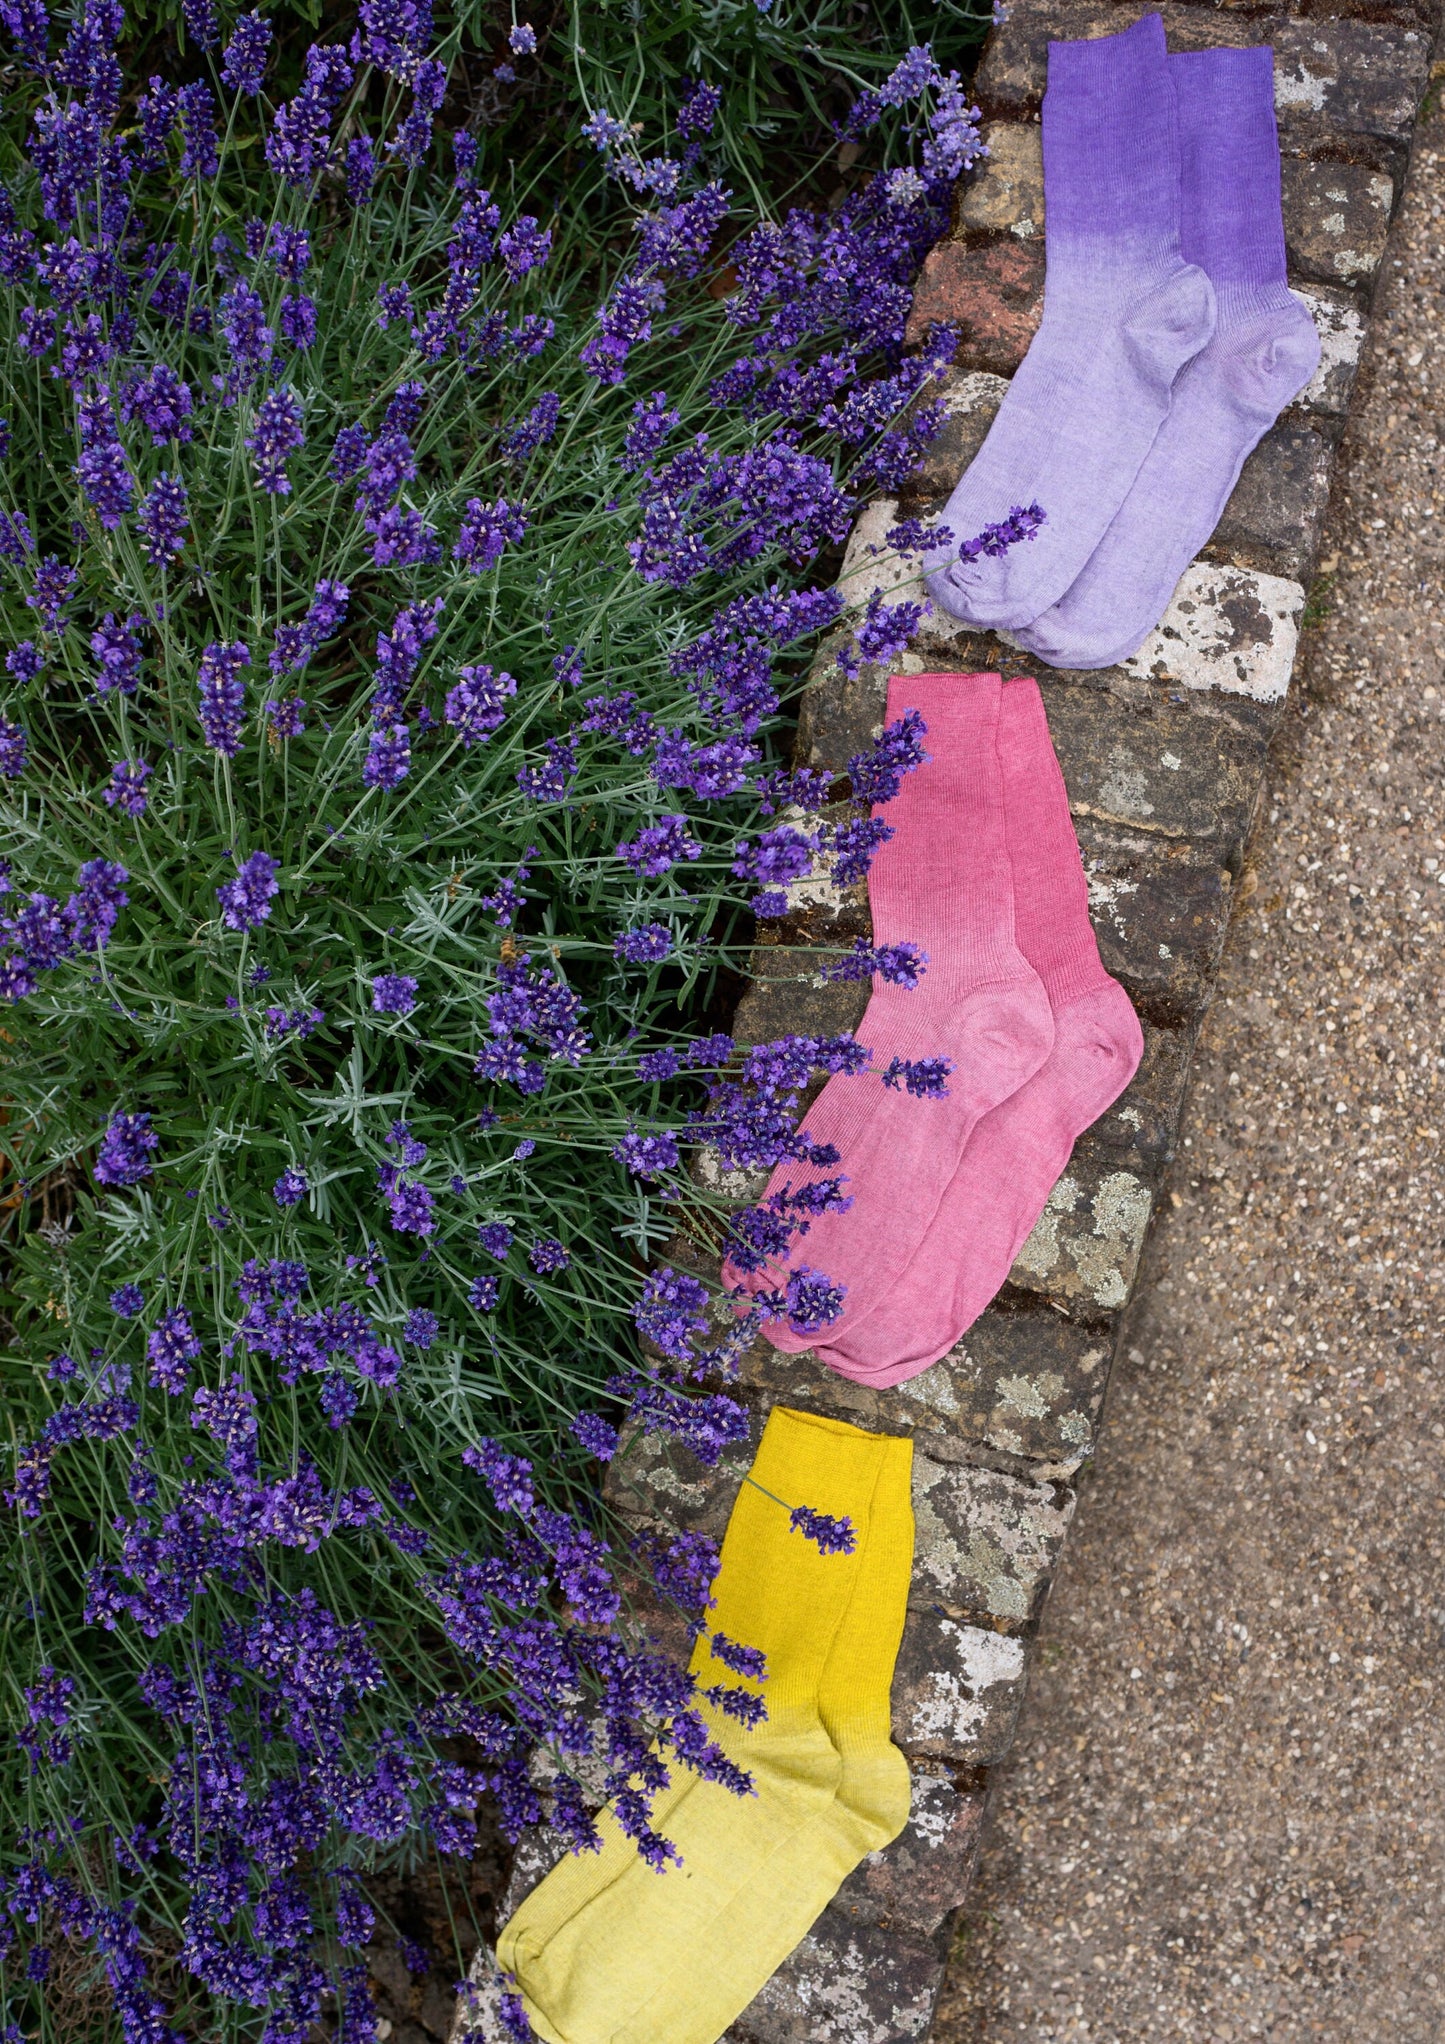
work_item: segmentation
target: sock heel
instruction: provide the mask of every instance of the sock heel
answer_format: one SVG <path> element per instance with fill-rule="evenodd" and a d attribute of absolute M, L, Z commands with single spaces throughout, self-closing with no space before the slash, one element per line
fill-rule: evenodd
<path fill-rule="evenodd" d="M 961 1051 L 958 1074 L 950 1083 L 968 1084 L 973 1071 L 986 1072 L 991 1100 L 1002 1100 L 1022 1086 L 1045 1063 L 1054 1042 L 1054 1026 L 1051 1006 L 1040 982 L 981 987 L 965 1004 L 956 1041 Z"/>
<path fill-rule="evenodd" d="M 1207 345 L 1215 330 L 1217 308 L 1214 290 L 1205 272 L 1195 265 L 1183 265 L 1178 273 L 1148 295 L 1122 325 L 1122 337 L 1131 361 L 1142 379 L 1166 391 L 1184 366 Z"/>
<path fill-rule="evenodd" d="M 1272 315 L 1257 337 L 1230 353 L 1224 371 L 1224 382 L 1234 400 L 1241 408 L 1263 414 L 1268 427 L 1307 384 L 1318 366 L 1321 350 L 1318 332 L 1308 313 L 1295 302 L 1291 309 Z"/>

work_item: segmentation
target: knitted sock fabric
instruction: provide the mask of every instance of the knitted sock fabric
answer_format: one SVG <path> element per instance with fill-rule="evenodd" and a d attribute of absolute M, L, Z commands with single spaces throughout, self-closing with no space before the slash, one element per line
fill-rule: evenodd
<path fill-rule="evenodd" d="M 1180 575 L 1212 534 L 1249 453 L 1313 374 L 1319 358 L 1319 338 L 1305 307 L 1288 291 L 1280 193 L 1280 162 L 1273 98 L 1273 52 L 1267 48 L 1211 50 L 1169 58 L 1181 120 L 1183 253 L 1206 270 L 1215 289 L 1219 315 L 1212 340 L 1180 373 L 1170 410 L 1117 516 L 1070 590 L 1018 634 L 1019 642 L 1056 667 L 1098 668 L 1130 656 L 1164 612 Z"/>
<path fill-rule="evenodd" d="M 1184 260 L 1180 244 L 1180 158 L 1175 103 L 1161 18 L 1152 13 L 1119 35 L 1051 44 L 1043 119 L 1047 270 L 1043 321 L 984 444 L 942 513 L 952 542 L 925 560 L 927 591 L 946 611 L 980 626 L 1015 628 L 1030 622 L 1064 594 L 1088 561 L 1129 491 L 1168 409 L 1179 369 L 1208 341 L 1215 318 L 1213 291 L 1202 269 Z M 1037 536 L 994 559 L 959 560 L 957 546 L 1035 502 L 1047 519 Z"/>
<path fill-rule="evenodd" d="M 919 1250 L 888 1297 L 868 1315 L 826 1335 L 816 1349 L 820 1359 L 845 1376 L 882 1387 L 904 1381 L 946 1354 L 997 1293 L 1066 1166 L 1077 1136 L 1111 1105 L 1135 1074 L 1142 1051 L 1142 1032 L 1125 991 L 1103 970 L 1088 913 L 1087 889 L 1065 788 L 1052 747 L 1040 692 L 1031 679 L 1005 686 L 999 739 L 1019 944 L 1048 991 L 1056 1027 L 1050 1057 L 1030 1081 L 980 1122 Z"/>
<path fill-rule="evenodd" d="M 843 1175 L 853 1204 L 847 1213 L 824 1213 L 790 1249 L 788 1267 L 822 1273 L 845 1290 L 841 1327 L 884 1297 L 923 1237 L 978 1120 L 1028 1079 L 1047 1056 L 1053 1032 L 1047 995 L 1014 940 L 1012 879 L 1005 837 L 1003 791 L 996 744 L 1002 685 L 998 674 L 894 676 L 888 685 L 888 720 L 916 707 L 926 722 L 929 761 L 908 775 L 898 796 L 882 811 L 896 834 L 875 857 L 869 884 L 875 943 L 917 942 L 929 956 L 922 982 L 912 990 L 877 980 L 857 1036 L 874 1054 L 869 1074 L 832 1077 L 804 1122 L 810 1141 L 835 1147 L 841 1162 L 824 1168 L 786 1162 L 773 1171 L 770 1194 Z M 906 1089 L 908 1072 L 882 1081 L 896 1060 L 911 1068 L 942 1057 L 950 1061 L 946 1097 L 918 1097 Z M 770 1341 L 789 1353 L 812 1347 L 813 1335 L 775 1319 L 764 1327 Z M 788 1271 L 741 1272 L 728 1265 L 726 1279 L 753 1292 L 785 1283 Z"/>
<path fill-rule="evenodd" d="M 901 1831 L 910 1803 L 907 1766 L 888 1738 L 888 1701 L 911 1570 L 910 1442 L 868 1435 L 843 1423 L 774 1408 L 751 1473 L 734 1506 L 713 1591 L 712 1629 L 767 1654 L 766 1722 L 751 1731 L 704 1703 L 709 1729 L 731 1759 L 752 1773 L 757 1793 L 740 1799 L 720 1785 L 686 1774 L 659 1801 L 653 1822 L 680 1850 L 683 1864 L 653 1873 L 605 1811 L 601 1853 L 565 1859 L 524 1903 L 498 1938 L 498 1964 L 515 1976 L 536 2034 L 555 2044 L 714 2044 L 816 1919 L 861 1856 Z M 853 1521 L 854 1552 L 826 1555 L 789 1526 L 788 1506 L 803 1503 Z M 698 1683 L 748 1686 L 712 1659 L 706 1638 L 693 1653 Z"/>

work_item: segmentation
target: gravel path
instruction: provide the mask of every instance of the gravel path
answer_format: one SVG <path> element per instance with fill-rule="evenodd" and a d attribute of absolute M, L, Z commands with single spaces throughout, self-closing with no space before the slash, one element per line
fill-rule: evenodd
<path fill-rule="evenodd" d="M 1163 2044 L 1163 2039 L 1438 2044 L 1445 2038 L 1445 1180 L 1445 189 L 1445 112 L 1423 123 L 1332 506 L 1327 613 L 1307 637 L 1214 1007 L 1205 1027 L 1181 1149 L 1116 1374 L 1101 1447 L 1045 1621 L 1039 1672 L 996 1796 L 982 1864 L 934 2035 L 937 2044 Z"/>

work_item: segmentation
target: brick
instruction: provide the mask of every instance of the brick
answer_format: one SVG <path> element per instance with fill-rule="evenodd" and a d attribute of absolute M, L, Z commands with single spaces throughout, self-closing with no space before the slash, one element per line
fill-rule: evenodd
<path fill-rule="evenodd" d="M 924 1939 L 930 1937 L 965 1897 L 976 1860 L 984 1810 L 984 1795 L 980 1789 L 959 1789 L 947 1772 L 925 1772 L 914 1766 L 909 1821 L 902 1835 L 882 1850 L 868 1854 L 842 1885 L 829 1908 L 839 1917 Z"/>
<path fill-rule="evenodd" d="M 990 155 L 963 186 L 955 218 L 958 233 L 1007 232 L 1027 241 L 1044 232 L 1045 201 L 1040 127 L 1026 122 L 990 122 L 982 131 Z"/>
<path fill-rule="evenodd" d="M 1010 1272 L 1010 1284 L 1039 1294 L 1067 1308 L 1113 1314 L 1126 1304 L 1134 1283 L 1154 1200 L 1150 1187 L 1140 1173 L 1124 1168 L 1085 1137 L 1080 1142 Z"/>
<path fill-rule="evenodd" d="M 914 515 L 945 500 L 978 453 L 1008 390 L 1007 379 L 984 372 L 949 369 L 938 392 L 947 409 L 947 421 L 927 449 L 900 497 L 899 508 L 904 515 Z"/>
<path fill-rule="evenodd" d="M 1293 272 L 1302 278 L 1335 285 L 1369 286 L 1383 256 L 1394 192 L 1390 177 L 1364 166 L 1286 158 L 1282 165 L 1283 211 L 1288 259 Z"/>
<path fill-rule="evenodd" d="M 938 1609 L 908 1612 L 892 1690 L 892 1729 L 895 1742 L 911 1755 L 933 1757 L 968 1766 L 989 1766 L 1001 1759 L 1011 1745 L 1027 1678 L 1025 1642 L 957 1619 Z"/>
<path fill-rule="evenodd" d="M 974 248 L 952 241 L 941 243 L 928 255 L 917 284 L 907 330 L 909 341 L 921 341 L 930 322 L 949 322 L 960 328 L 961 340 L 955 367 L 1010 376 L 1025 355 L 1042 316 L 1044 261 L 1042 242 L 1009 239 Z"/>
<path fill-rule="evenodd" d="M 1073 1508 L 1072 1494 L 992 1470 L 938 1462 L 916 1450 L 913 1461 L 913 1505 L 916 1530 L 911 1604 L 920 1607 L 942 1604 L 954 1612 L 980 1614 L 1021 1624 L 1035 1615 L 1058 1557 Z"/>
<path fill-rule="evenodd" d="M 1123 982 L 1136 1003 L 1157 1019 L 1177 1023 L 1196 1017 L 1208 1000 L 1218 966 L 1230 909 L 1230 876 L 1222 861 L 1190 845 L 1113 829 L 1084 820 L 1077 827 L 1089 890 L 1091 914 L 1105 967 Z"/>
<path fill-rule="evenodd" d="M 1321 360 L 1310 383 L 1295 401 L 1295 410 L 1319 412 L 1333 419 L 1344 417 L 1357 371 L 1364 338 L 1364 320 L 1357 301 L 1345 291 L 1319 286 L 1299 287 L 1295 293 L 1311 313 L 1321 340 Z"/>
<path fill-rule="evenodd" d="M 1194 840 L 1224 864 L 1235 865 L 1257 803 L 1267 737 L 1187 702 L 1152 699 L 1134 709 L 1106 690 L 1054 681 L 1043 690 L 1050 729 L 1075 816 L 1145 835 Z"/>
<path fill-rule="evenodd" d="M 1334 451 L 1330 441 L 1314 425 L 1291 417 L 1274 426 L 1248 458 L 1206 550 L 1208 558 L 1307 584 L 1311 580 L 1329 496 Z"/>
<path fill-rule="evenodd" d="M 944 1971 L 944 1962 L 931 1945 L 852 1921 L 831 1908 L 821 1916 L 750 2005 L 733 2023 L 718 2044 L 919 2044 L 927 2037 Z"/>
<path fill-rule="evenodd" d="M 1299 580 L 1198 560 L 1185 570 L 1160 622 L 1123 666 L 1123 673 L 1189 690 L 1225 692 L 1267 705 L 1283 703 L 1292 673 L 1305 592 Z"/>
<path fill-rule="evenodd" d="M 917 1449 L 937 1461 L 964 1461 L 973 1443 L 1037 1461 L 1061 1477 L 1073 1473 L 1092 1439 L 1111 1355 L 1111 1342 L 1050 1310 L 1027 1307 L 1023 1310 L 985 1312 L 946 1357 L 902 1384 L 882 1390 L 840 1376 L 808 1353 L 782 1357 L 762 1338 L 742 1358 L 738 1381 L 766 1404 L 781 1403 L 843 1419 L 870 1432 L 913 1436 Z"/>

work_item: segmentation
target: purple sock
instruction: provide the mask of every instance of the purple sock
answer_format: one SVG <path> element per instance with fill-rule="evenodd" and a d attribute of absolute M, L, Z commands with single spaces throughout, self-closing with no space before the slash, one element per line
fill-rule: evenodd
<path fill-rule="evenodd" d="M 1165 610 L 1179 577 L 1212 533 L 1250 451 L 1315 371 L 1320 345 L 1311 317 L 1287 289 L 1280 199 L 1280 164 L 1273 98 L 1273 52 L 1263 48 L 1211 50 L 1169 58 L 1180 114 L 1183 252 L 1206 271 L 1215 289 L 1219 313 L 1214 336 L 1177 379 L 1171 408 L 1122 507 L 1077 581 L 1055 605 L 1018 634 L 1022 644 L 1055 666 L 1097 669 L 1132 655 Z"/>
<path fill-rule="evenodd" d="M 1182 257 L 1180 242 L 1180 158 L 1174 94 L 1161 18 L 1151 13 L 1120 35 L 1051 44 L 1043 126 L 1047 227 L 1047 272 L 1043 321 L 983 447 L 957 487 L 942 514 L 954 544 L 926 561 L 928 593 L 947 611 L 977 625 L 1013 628 L 1029 623 L 1064 595 L 1099 544 L 1129 490 L 1170 406 L 1170 390 L 1181 368 L 1209 339 L 1216 311 L 1205 272 Z M 955 549 L 1020 506 L 1040 505 L 1047 520 L 1035 538 L 994 558 L 960 561 Z"/>

